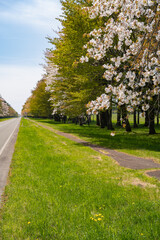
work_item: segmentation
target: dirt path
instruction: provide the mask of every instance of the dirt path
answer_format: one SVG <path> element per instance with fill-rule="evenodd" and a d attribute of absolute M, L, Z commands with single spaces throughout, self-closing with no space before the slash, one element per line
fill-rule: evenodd
<path fill-rule="evenodd" d="M 81 139 L 74 135 L 67 133 L 62 132 L 54 129 L 41 123 L 34 121 L 34 122 L 40 126 L 49 130 L 61 136 L 63 136 L 75 142 L 82 144 L 91 148 L 96 151 L 113 158 L 113 159 L 117 161 L 119 165 L 124 167 L 137 170 L 140 169 L 149 169 L 158 168 L 160 169 L 160 164 L 154 162 L 153 160 L 149 159 L 142 158 L 131 155 L 114 150 L 103 147 L 98 146 L 86 141 Z M 151 171 L 147 171 L 146 173 L 148 176 L 155 177 L 159 180 L 160 180 L 160 170 L 153 170 Z"/>

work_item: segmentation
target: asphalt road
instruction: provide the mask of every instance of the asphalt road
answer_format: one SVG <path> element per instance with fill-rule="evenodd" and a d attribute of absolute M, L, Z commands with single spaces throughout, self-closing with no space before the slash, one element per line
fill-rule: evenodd
<path fill-rule="evenodd" d="M 1 200 L 1 195 L 7 182 L 7 179 L 10 165 L 12 157 L 14 150 L 14 146 L 16 141 L 19 128 L 20 118 L 14 118 L 16 119 L 5 120 L 7 121 L 0 122 L 0 198 Z"/>

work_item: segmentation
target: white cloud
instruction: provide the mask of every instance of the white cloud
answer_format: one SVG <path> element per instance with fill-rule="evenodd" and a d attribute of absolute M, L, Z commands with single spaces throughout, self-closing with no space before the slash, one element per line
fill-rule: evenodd
<path fill-rule="evenodd" d="M 60 1 L 58 0 L 32 0 L 31 3 L 29 1 L 23 2 L 16 2 L 11 5 L 8 7 L 0 10 L 0 20 L 7 21 L 11 22 L 10 21 L 20 24 L 25 24 L 30 25 L 33 27 L 50 28 L 50 27 L 54 28 L 59 23 L 54 19 L 57 17 L 61 14 L 61 8 Z"/>
<path fill-rule="evenodd" d="M 1 65 L 0 66 L 0 94 L 14 109 L 20 113 L 22 108 L 22 106 L 27 99 L 31 94 L 31 90 L 36 86 L 36 84 L 42 77 L 43 69 L 39 66 L 35 67 L 31 66 Z"/>

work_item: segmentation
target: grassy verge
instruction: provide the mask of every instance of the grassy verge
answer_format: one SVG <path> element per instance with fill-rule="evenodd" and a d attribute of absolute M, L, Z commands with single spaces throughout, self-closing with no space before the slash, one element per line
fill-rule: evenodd
<path fill-rule="evenodd" d="M 155 240 L 160 238 L 160 230 L 159 226 L 160 212 L 160 194 L 159 190 L 160 184 L 156 179 L 147 177 L 140 171 L 129 170 L 119 166 L 110 158 L 102 155 L 89 148 L 73 142 L 38 126 L 28 120 L 22 119 L 22 120 L 15 151 L 12 161 L 10 176 L 10 182 L 6 188 L 4 197 L 5 201 L 1 210 L 0 239 L 5 240 L 49 240 L 53 239 L 62 240 L 114 240 L 137 240 L 142 239 Z"/>
<path fill-rule="evenodd" d="M 134 129 L 133 128 L 131 133 L 127 133 L 123 128 L 117 127 L 115 125 L 115 136 L 113 137 L 110 135 L 112 131 L 110 131 L 105 128 L 106 129 L 101 129 L 101 128 L 95 125 L 95 123 L 94 123 L 89 126 L 86 125 L 82 126 L 77 125 L 73 124 L 68 124 L 56 123 L 56 122 L 52 120 L 36 119 L 36 121 L 42 122 L 42 123 L 61 131 L 74 134 L 86 140 L 95 144 L 113 149 L 135 155 L 136 156 L 147 158 L 151 158 L 156 160 L 160 163 L 160 127 L 156 126 L 156 130 L 157 134 L 153 135 L 149 135 L 148 132 L 148 128 L 143 126 L 144 125 L 140 125 L 139 128 Z"/>

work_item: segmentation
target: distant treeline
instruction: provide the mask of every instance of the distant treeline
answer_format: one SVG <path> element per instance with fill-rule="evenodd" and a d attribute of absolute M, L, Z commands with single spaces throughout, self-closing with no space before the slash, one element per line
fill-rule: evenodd
<path fill-rule="evenodd" d="M 18 116 L 18 113 L 4 100 L 0 95 L 0 118 L 18 117 L 16 116 Z"/>

